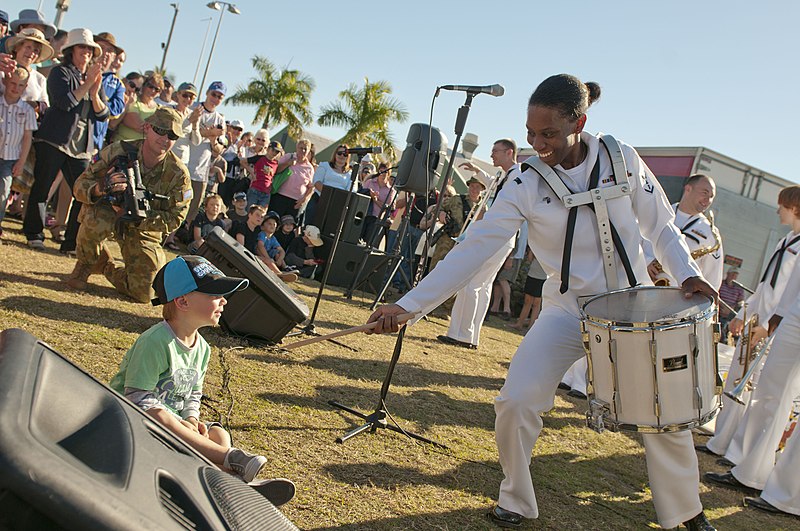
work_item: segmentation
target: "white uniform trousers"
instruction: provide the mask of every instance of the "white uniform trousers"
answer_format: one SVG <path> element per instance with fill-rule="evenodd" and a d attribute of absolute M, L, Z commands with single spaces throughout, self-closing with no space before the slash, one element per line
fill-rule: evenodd
<path fill-rule="evenodd" d="M 586 395 L 587 387 L 587 377 L 588 363 L 586 358 L 582 357 L 575 362 L 567 371 L 564 375 L 561 381 L 572 389 L 580 392 Z"/>
<path fill-rule="evenodd" d="M 800 438 L 795 431 L 788 441 L 765 485 L 761 494 L 762 498 L 783 511 L 800 516 L 800 468 Z"/>
<path fill-rule="evenodd" d="M 495 402 L 496 420 L 496 438 L 500 461 L 505 477 L 501 484 L 498 502 L 499 506 L 529 518 L 537 518 L 538 511 L 530 469 L 532 451 L 543 425 L 541 414 L 553 408 L 557 385 L 567 369 L 584 354 L 578 318 L 559 307 L 549 306 L 544 309 L 520 345 L 510 364 L 507 379 Z M 665 528 L 673 528 L 703 511 L 699 496 L 699 473 L 691 433 L 685 431 L 671 434 L 651 434 L 643 436 L 652 496 L 660 525 Z"/>
<path fill-rule="evenodd" d="M 489 259 L 485 261 L 482 267 L 474 273 L 470 280 L 457 294 L 451 313 L 451 319 L 447 334 L 451 338 L 475 345 L 479 344 L 480 333 L 482 325 L 490 304 L 492 287 L 493 282 L 504 262 L 510 250 L 506 245 Z"/>
<path fill-rule="evenodd" d="M 744 484 L 757 489 L 763 489 L 767 479 L 774 467 L 775 455 L 792 408 L 793 400 L 800 392 L 800 358 L 798 354 L 800 347 L 800 312 L 794 310 L 785 317 L 778 328 L 770 351 L 765 361 L 756 387 L 751 396 L 750 404 L 730 445 L 725 457 L 737 464 L 731 471 L 735 478 Z"/>
<path fill-rule="evenodd" d="M 717 416 L 714 431 L 714 436 L 707 441 L 706 447 L 719 456 L 724 456 L 727 452 L 731 441 L 746 412 L 747 405 L 742 405 L 729 398 L 723 392 L 722 399 L 722 408 Z M 741 341 L 738 341 L 724 385 L 724 392 L 731 391 L 735 386 L 735 380 L 741 378 L 744 367 L 738 362 L 741 351 Z M 742 396 L 744 404 L 749 404 L 751 392 L 746 390 Z"/>

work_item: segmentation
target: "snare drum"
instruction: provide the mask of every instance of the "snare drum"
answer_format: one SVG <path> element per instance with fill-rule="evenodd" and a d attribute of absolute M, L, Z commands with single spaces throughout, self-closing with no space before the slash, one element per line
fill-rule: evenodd
<path fill-rule="evenodd" d="M 599 432 L 606 429 L 654 433 L 684 431 L 705 424 L 714 418 L 719 410 L 722 382 L 719 376 L 716 343 L 717 331 L 713 301 L 705 295 L 697 294 L 687 300 L 679 288 L 644 286 L 615 291 L 592 297 L 582 307 L 582 336 L 588 362 L 588 400 L 587 425 Z"/>

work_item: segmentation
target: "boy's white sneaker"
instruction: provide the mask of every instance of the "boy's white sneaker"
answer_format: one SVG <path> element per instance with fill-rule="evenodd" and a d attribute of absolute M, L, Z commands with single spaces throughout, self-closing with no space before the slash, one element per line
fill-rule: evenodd
<path fill-rule="evenodd" d="M 224 460 L 223 467 L 231 471 L 243 479 L 247 483 L 253 481 L 263 466 L 267 463 L 267 459 L 263 456 L 258 455 L 254 455 L 237 448 L 231 448 L 227 453 Z"/>

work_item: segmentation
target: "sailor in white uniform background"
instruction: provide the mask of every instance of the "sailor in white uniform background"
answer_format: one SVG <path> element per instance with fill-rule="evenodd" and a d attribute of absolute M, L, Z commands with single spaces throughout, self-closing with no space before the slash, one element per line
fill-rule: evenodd
<path fill-rule="evenodd" d="M 777 243 L 776 247 L 754 292 L 746 299 L 745 304 L 729 324 L 729 331 L 738 336 L 742 334 L 745 317 L 749 320 L 755 315 L 759 315 L 759 326 L 754 327 L 753 334 L 750 340 L 753 345 L 767 336 L 767 321 L 775 313 L 781 297 L 786 291 L 789 280 L 799 263 L 797 259 L 800 248 L 800 186 L 794 185 L 782 189 L 778 197 L 778 214 L 781 224 L 790 226 L 791 231 Z M 745 413 L 746 407 L 723 395 L 722 400 L 723 407 L 716 419 L 714 437 L 708 440 L 705 446 L 698 446 L 698 450 L 707 451 L 720 456 L 726 455 L 727 451 Z M 725 382 L 725 391 L 731 391 L 735 386 L 735 381 L 742 377 L 744 366 L 739 363 L 742 344 L 741 338 L 733 357 L 733 361 Z M 749 403 L 751 392 L 746 390 L 741 397 L 745 405 Z M 796 280 L 800 283 L 800 275 Z"/>
<path fill-rule="evenodd" d="M 759 490 L 763 489 L 775 465 L 775 455 L 795 399 L 800 393 L 800 303 L 800 269 L 796 264 L 782 294 L 774 314 L 768 322 L 770 335 L 774 330 L 774 337 L 769 353 L 766 357 L 756 386 L 751 395 L 749 404 L 728 446 L 725 457 L 736 465 L 727 473 L 705 473 L 704 478 L 716 484 L 739 489 L 746 487 Z M 797 474 L 796 468 L 792 471 Z"/>
<path fill-rule="evenodd" d="M 642 235 L 654 243 L 657 254 L 688 293 L 699 291 L 716 298 L 715 290 L 705 282 L 673 222 L 674 213 L 656 179 L 630 145 L 620 146 L 627 170 L 613 175 L 609 152 L 597 137 L 583 131 L 588 105 L 599 96 L 600 87 L 563 74 L 544 80 L 530 98 L 527 120 L 528 142 L 540 155 L 521 164 L 523 173 L 505 186 L 484 219 L 474 224 L 468 236 L 415 288 L 393 305 L 380 306 L 368 320 L 377 323 L 374 333 L 398 330 L 397 316 L 405 311 L 425 314 L 467 283 L 486 255 L 503 247 L 526 220 L 529 228 L 529 244 L 548 276 L 543 292 L 543 311 L 523 340 L 511 362 L 506 381 L 495 402 L 497 447 L 505 478 L 501 483 L 498 503 L 488 516 L 502 526 L 518 526 L 525 519 L 539 516 L 529 465 L 532 451 L 543 425 L 541 414 L 553 407 L 557 384 L 569 366 L 585 353 L 581 342 L 578 298 L 650 281 L 640 245 Z M 705 517 L 699 497 L 699 474 L 690 431 L 643 435 L 650 486 L 660 526 L 671 529 L 683 522 L 689 529 L 714 530 Z M 571 192 L 585 192 L 595 181 L 598 195 L 622 190 L 625 194 L 594 205 L 599 212 L 607 209 L 617 245 L 607 241 L 600 242 L 596 215 L 588 204 L 568 209 L 541 175 L 552 167 Z"/>
<path fill-rule="evenodd" d="M 485 259 L 480 267 L 475 270 L 468 283 L 458 291 L 451 313 L 450 323 L 447 334 L 437 338 L 441 341 L 473 348 L 479 344 L 481 328 L 489 308 L 493 282 L 515 242 L 513 236 L 506 245 L 493 254 L 483 254 Z M 503 170 L 493 179 L 483 170 L 469 162 L 463 163 L 461 167 L 472 170 L 494 197 L 490 197 L 486 207 L 490 207 L 498 192 L 512 179 L 519 174 L 519 166 L 516 162 L 516 143 L 510 139 L 499 139 L 493 145 L 491 156 L 494 164 Z M 483 213 L 478 212 L 475 219 L 480 219 Z M 498 181 L 493 186 L 492 180 Z M 468 227 L 465 234 L 469 232 Z"/>
<path fill-rule="evenodd" d="M 697 253 L 704 249 L 711 249 L 719 244 L 716 250 L 694 259 L 702 272 L 704 277 L 715 289 L 719 289 L 723 278 L 723 253 L 721 240 L 718 232 L 705 212 L 712 206 L 715 195 L 716 187 L 712 178 L 703 174 L 696 174 L 689 177 L 683 187 L 683 194 L 680 201 L 672 205 L 675 212 L 675 219 L 674 223 L 679 229 L 683 238 L 692 253 Z M 652 261 L 657 260 L 650 242 L 645 240 L 643 247 L 648 263 L 648 271 L 654 282 L 658 276 L 669 281 L 669 285 L 675 286 L 675 280 L 670 276 L 668 271 L 659 271 L 659 266 Z"/>

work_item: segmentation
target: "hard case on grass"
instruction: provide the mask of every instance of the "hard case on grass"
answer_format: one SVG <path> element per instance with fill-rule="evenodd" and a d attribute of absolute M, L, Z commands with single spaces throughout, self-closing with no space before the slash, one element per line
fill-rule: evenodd
<path fill-rule="evenodd" d="M 231 334 L 254 340 L 262 340 L 273 343 L 279 342 L 294 326 L 308 319 L 309 310 L 306 304 L 282 281 L 255 256 L 219 227 L 215 227 L 198 251 L 199 255 L 206 258 L 227 275 L 246 278 L 251 282 L 246 289 L 236 293 L 230 297 L 222 315 L 221 326 Z"/>
<path fill-rule="evenodd" d="M 295 526 L 266 499 L 247 484 L 214 466 L 132 404 L 25 331 L 11 329 L 0 332 L 0 500 L 0 529 L 29 530 L 143 530 L 297 530 Z"/>

